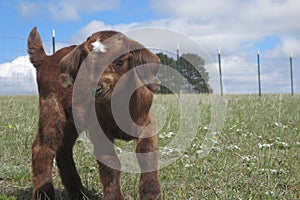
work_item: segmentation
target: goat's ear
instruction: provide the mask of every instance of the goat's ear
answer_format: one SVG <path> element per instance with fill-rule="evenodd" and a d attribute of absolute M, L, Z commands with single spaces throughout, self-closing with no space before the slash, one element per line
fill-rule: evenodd
<path fill-rule="evenodd" d="M 87 41 L 76 47 L 63 58 L 60 62 L 60 66 L 61 74 L 59 78 L 61 85 L 65 88 L 69 88 L 73 84 L 80 67 L 85 58 L 89 55 L 87 54 L 92 53 L 88 60 L 88 64 L 92 64 L 98 60 L 100 54 L 106 53 L 110 49 L 121 49 L 123 45 L 123 40 L 124 36 L 121 34 L 117 34 L 117 32 L 110 32 L 102 33 L 104 32 L 98 33 L 94 34 L 87 39 Z M 109 46 L 111 48 L 106 48 Z M 103 40 L 105 40 L 103 44 Z"/>
<path fill-rule="evenodd" d="M 129 61 L 131 67 L 135 67 L 139 78 L 152 92 L 156 92 L 159 88 L 159 81 L 156 75 L 157 75 L 159 68 L 160 59 L 153 53 L 144 47 L 140 45 L 135 44 L 131 49 Z"/>
<path fill-rule="evenodd" d="M 61 75 L 59 76 L 59 80 L 62 86 L 65 88 L 71 87 L 74 82 L 75 79 L 80 66 L 82 62 L 88 53 L 87 49 L 85 47 L 85 43 L 82 44 L 76 47 L 64 57 L 61 59 L 60 63 L 60 67 Z"/>

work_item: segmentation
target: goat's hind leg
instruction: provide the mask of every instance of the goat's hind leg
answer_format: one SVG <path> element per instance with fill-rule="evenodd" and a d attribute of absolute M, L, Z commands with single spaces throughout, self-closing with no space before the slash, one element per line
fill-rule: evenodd
<path fill-rule="evenodd" d="M 76 129 L 73 124 L 68 124 L 64 129 L 64 134 L 63 143 L 57 152 L 56 157 L 57 166 L 58 166 L 62 182 L 64 186 L 68 192 L 70 198 L 75 200 L 84 199 L 84 188 L 82 184 L 81 180 L 76 169 L 75 164 L 73 158 L 73 147 L 78 136 Z"/>
<path fill-rule="evenodd" d="M 34 199 L 55 199 L 54 189 L 52 181 L 52 170 L 53 160 L 55 155 L 55 151 L 48 146 L 44 144 L 41 144 L 41 142 L 39 134 L 38 134 L 32 146 L 32 179 L 34 188 L 33 195 Z"/>
<path fill-rule="evenodd" d="M 59 147 L 62 145 L 63 135 L 63 128 L 66 122 L 66 117 L 63 108 L 53 94 L 45 99 L 40 99 L 40 113 L 38 127 L 38 132 L 34 142 L 32 146 L 32 169 L 33 193 L 34 199 L 55 199 L 54 189 L 52 181 L 52 172 L 53 160 Z"/>

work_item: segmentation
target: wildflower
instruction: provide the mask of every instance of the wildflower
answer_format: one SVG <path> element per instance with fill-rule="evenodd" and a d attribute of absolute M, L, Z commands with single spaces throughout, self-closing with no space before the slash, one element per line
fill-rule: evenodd
<path fill-rule="evenodd" d="M 273 146 L 272 142 L 271 144 L 258 144 L 259 148 L 260 149 L 265 148 L 269 148 Z"/>
<path fill-rule="evenodd" d="M 279 142 L 278 144 L 283 146 L 284 147 L 289 147 L 289 144 L 285 142 Z"/>
<path fill-rule="evenodd" d="M 243 160 L 247 162 L 250 162 L 251 160 L 249 156 L 243 156 L 242 159 Z"/>
<path fill-rule="evenodd" d="M 237 133 L 242 131 L 242 129 L 236 129 L 236 131 Z"/>
<path fill-rule="evenodd" d="M 174 136 L 175 135 L 177 134 L 171 131 L 168 133 L 163 132 L 163 133 L 159 135 L 160 140 L 161 139 L 170 138 Z"/>
<path fill-rule="evenodd" d="M 10 124 L 8 127 L 10 129 L 14 128 L 12 127 L 14 126 Z"/>
<path fill-rule="evenodd" d="M 272 191 L 266 191 L 265 194 L 268 195 L 274 195 L 274 192 Z"/>
<path fill-rule="evenodd" d="M 272 174 L 276 174 L 278 171 L 279 170 L 271 169 L 270 170 L 271 175 Z"/>
<path fill-rule="evenodd" d="M 174 157 L 179 156 L 181 154 L 181 150 L 179 149 L 167 147 L 164 147 L 160 150 L 161 156 L 166 156 L 171 157 L 169 156 Z"/>
<path fill-rule="evenodd" d="M 288 143 L 284 142 L 276 142 L 276 144 L 278 147 L 282 149 L 289 148 L 290 146 Z"/>
<path fill-rule="evenodd" d="M 186 164 L 184 167 L 186 168 L 193 167 L 193 165 L 191 164 Z"/>
<path fill-rule="evenodd" d="M 217 140 L 218 139 L 216 135 L 214 135 L 211 137 L 213 140 Z"/>
<path fill-rule="evenodd" d="M 273 124 L 277 127 L 284 128 L 282 129 L 287 129 L 289 127 L 286 125 L 284 125 L 280 123 L 276 122 Z"/>
<path fill-rule="evenodd" d="M 116 150 L 117 154 L 121 154 L 123 152 L 122 148 L 121 148 L 117 146 L 115 150 Z"/>
<path fill-rule="evenodd" d="M 235 145 L 229 145 L 231 146 L 227 147 L 227 149 L 232 150 L 242 151 L 241 150 L 241 148 L 239 146 Z"/>

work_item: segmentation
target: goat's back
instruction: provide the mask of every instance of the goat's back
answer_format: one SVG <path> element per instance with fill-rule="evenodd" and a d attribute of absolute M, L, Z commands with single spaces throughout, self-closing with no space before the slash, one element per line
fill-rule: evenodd
<path fill-rule="evenodd" d="M 64 89 L 59 82 L 59 75 L 61 74 L 60 69 L 60 60 L 66 55 L 73 49 L 76 47 L 74 46 L 70 46 L 72 47 L 66 47 L 61 49 L 52 55 L 50 56 L 46 56 L 43 60 L 39 67 L 35 69 L 37 69 L 37 79 L 39 94 L 40 96 L 44 97 L 52 93 L 59 95 L 63 92 L 63 93 L 69 89 Z"/>
<path fill-rule="evenodd" d="M 72 88 L 68 89 L 63 88 L 59 82 L 59 75 L 61 74 L 60 65 L 60 60 L 64 57 L 76 47 L 76 45 L 71 46 L 63 48 L 54 53 L 53 55 L 47 56 L 44 50 L 42 41 L 40 36 L 36 29 L 37 28 L 33 28 L 29 35 L 28 40 L 28 51 L 30 60 L 33 65 L 37 71 L 37 79 L 39 95 L 42 98 L 46 98 L 51 95 L 55 95 L 62 102 L 67 102 L 71 101 Z"/>

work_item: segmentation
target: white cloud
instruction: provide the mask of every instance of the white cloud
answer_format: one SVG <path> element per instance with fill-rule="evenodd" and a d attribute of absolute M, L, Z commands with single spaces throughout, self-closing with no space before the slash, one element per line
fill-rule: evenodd
<path fill-rule="evenodd" d="M 32 2 L 24 1 L 20 1 L 18 7 L 20 14 L 23 17 L 29 17 L 34 15 L 38 13 L 39 7 L 40 7 L 39 4 Z"/>
<path fill-rule="evenodd" d="M 215 0 L 205 1 L 200 1 L 188 0 L 184 1 L 176 0 L 172 1 L 164 0 L 152 0 L 152 8 L 161 13 L 173 18 L 186 18 L 192 21 L 205 24 L 214 24 L 221 32 L 234 30 L 239 32 L 243 31 L 260 32 L 280 30 L 284 27 L 289 27 L 290 30 L 300 29 L 299 27 L 295 27 L 298 21 L 296 17 L 298 15 L 300 7 L 300 2 L 297 0 L 268 0 L 260 1 L 262 0 L 242 1 L 238 0 L 224 1 Z"/>
<path fill-rule="evenodd" d="M 61 21 L 69 21 L 78 20 L 79 18 L 79 11 L 77 5 L 72 2 L 69 3 L 65 1 L 61 1 L 57 4 L 53 4 L 52 2 L 49 2 L 47 7 L 49 12 L 50 12 L 51 16 L 54 20 Z"/>
<path fill-rule="evenodd" d="M 28 56 L 21 56 L 10 62 L 0 64 L 0 84 L 1 86 L 0 95 L 7 95 L 32 94 L 37 94 L 36 73 L 35 69 L 30 62 Z"/>
<path fill-rule="evenodd" d="M 236 53 L 244 50 L 241 48 L 253 47 L 253 44 L 268 35 L 275 35 L 281 37 L 288 35 L 294 37 L 300 33 L 300 28 L 297 17 L 300 10 L 300 1 L 296 0 L 268 0 L 262 1 L 258 0 L 248 1 L 233 0 L 229 1 L 221 1 L 217 0 L 205 1 L 198 1 L 188 0 L 184 1 L 176 0 L 172 1 L 164 0 L 152 0 L 151 7 L 158 12 L 175 21 L 181 21 L 181 27 L 177 26 L 172 26 L 187 34 L 192 34 L 193 37 L 209 46 L 220 47 L 231 53 Z M 244 49 L 245 52 L 250 49 Z M 296 40 L 300 41 L 298 37 Z"/>
<path fill-rule="evenodd" d="M 147 27 L 161 27 L 166 28 L 184 33 L 187 37 L 201 45 L 209 52 L 215 63 L 217 63 L 217 49 L 221 46 L 222 56 L 222 62 L 223 78 L 226 93 L 258 93 L 258 86 L 256 50 L 253 44 L 260 41 L 265 36 L 262 30 L 246 33 L 246 31 L 231 31 L 227 30 L 222 33 L 213 23 L 200 23 L 183 18 L 168 19 L 156 20 L 139 23 L 108 25 L 100 21 L 93 21 L 79 31 L 74 37 L 78 40 L 84 41 L 91 33 L 98 31 L 111 29 L 124 32 L 134 39 L 138 40 L 147 47 L 164 47 L 163 50 L 168 50 L 174 53 L 176 48 L 176 44 L 179 40 L 169 34 L 164 34 L 163 31 L 159 33 L 149 29 L 147 33 L 138 34 L 138 31 L 129 31 L 132 29 Z M 300 38 L 294 37 L 291 33 L 288 37 L 284 35 L 279 36 L 279 42 L 273 49 L 262 51 L 261 66 L 261 81 L 263 93 L 290 93 L 289 65 L 288 56 L 290 52 L 295 52 L 294 56 L 300 56 Z M 215 70 L 207 69 L 210 73 L 213 87 L 218 88 L 218 74 Z M 195 46 L 185 44 L 185 48 L 181 43 L 181 50 L 194 51 Z M 212 68 L 217 67 L 210 64 L 211 60 L 206 59 L 207 67 Z M 295 85 L 299 85 L 300 83 L 298 79 L 294 79 Z"/>
<path fill-rule="evenodd" d="M 159 27 L 181 32 L 201 45 L 210 53 L 212 58 L 216 61 L 218 47 L 222 50 L 225 90 L 230 93 L 257 93 L 257 83 L 256 44 L 264 40 L 265 37 L 272 36 L 278 38 L 277 43 L 270 46 L 262 51 L 263 56 L 280 57 L 284 60 L 268 60 L 262 57 L 262 89 L 266 92 L 289 92 L 289 79 L 288 60 L 285 60 L 291 52 L 296 57 L 300 57 L 300 29 L 298 17 L 300 10 L 300 1 L 296 0 L 248 0 L 244 1 L 236 0 L 226 1 L 212 0 L 208 1 L 180 0 L 152 0 L 151 5 L 152 9 L 161 14 L 165 18 L 142 22 L 122 23 L 112 25 L 99 21 L 92 21 L 80 30 L 73 36 L 72 41 L 76 44 L 83 42 L 89 36 L 95 32 L 103 30 L 115 30 L 129 33 L 132 29 L 148 27 Z M 51 12 L 54 16 L 58 16 L 57 20 L 71 20 L 78 19 L 83 12 L 94 12 L 103 9 L 109 10 L 118 8 L 120 3 L 118 0 L 110 1 L 106 0 L 105 3 L 96 5 L 94 0 L 81 1 L 77 0 L 69 1 L 62 0 L 56 2 L 55 6 Z M 146 45 L 156 43 L 169 49 L 175 49 L 177 41 L 173 41 L 173 38 L 162 35 L 158 35 L 149 31 L 147 40 L 140 41 Z M 295 79 L 295 85 L 300 85 L 300 79 Z M 138 34 L 133 34 L 134 39 L 139 38 Z M 247 55 L 251 57 L 240 57 Z M 216 82 L 218 77 L 214 77 Z M 50 5 L 48 9 L 52 9 Z"/>
<path fill-rule="evenodd" d="M 300 38 L 294 37 L 283 37 L 280 42 L 276 45 L 274 49 L 272 49 L 266 52 L 266 55 L 274 57 L 287 57 L 291 55 L 298 57 L 300 57 Z"/>
<path fill-rule="evenodd" d="M 122 32 L 125 32 L 136 28 L 140 26 L 140 24 L 138 23 L 121 24 L 113 25 L 108 25 L 101 21 L 94 20 L 92 21 L 84 27 L 82 28 L 73 36 L 72 41 L 77 42 L 75 43 L 80 43 L 84 41 L 92 34 L 99 31 L 108 30 L 114 30 Z"/>
<path fill-rule="evenodd" d="M 198 44 L 204 46 L 208 52 L 216 52 L 219 47 L 222 47 L 222 43 L 226 43 L 230 47 L 235 45 L 231 44 L 236 41 L 235 35 L 231 38 L 219 34 L 215 35 L 210 34 L 212 28 L 208 25 L 201 25 L 194 23 L 188 21 L 184 19 L 163 19 L 159 20 L 148 21 L 141 23 L 134 22 L 127 24 L 120 24 L 110 25 L 103 23 L 105 22 L 95 20 L 90 22 L 90 23 L 81 29 L 74 35 L 72 40 L 75 42 L 81 42 L 83 41 L 94 32 L 106 30 L 114 30 L 122 32 L 129 32 L 132 30 L 143 28 L 151 27 L 155 27 L 170 30 L 181 33 L 194 40 L 198 42 Z M 166 43 L 171 43 L 168 45 L 176 48 L 176 41 L 171 41 L 171 38 L 162 38 L 157 42 Z M 148 33 L 149 39 L 153 41 L 153 38 L 158 38 L 150 33 Z M 163 43 L 162 46 L 166 46 Z"/>
<path fill-rule="evenodd" d="M 57 21 L 72 21 L 80 19 L 81 14 L 85 13 L 89 13 L 107 10 L 114 10 L 120 8 L 120 0 L 103 0 L 99 1 L 95 0 L 46 0 L 48 1 L 40 2 L 24 1 L 20 1 L 18 5 L 21 16 L 25 17 L 34 16 L 38 14 L 50 14 L 51 18 Z"/>
<path fill-rule="evenodd" d="M 119 0 L 104 0 L 100 1 L 94 0 L 60 0 L 58 4 L 51 2 L 49 2 L 47 7 L 48 7 L 50 13 L 53 19 L 60 21 L 69 21 L 76 20 L 80 18 L 80 14 L 86 12 L 94 12 L 106 10 L 111 10 L 118 9 L 120 5 L 120 4 Z"/>

